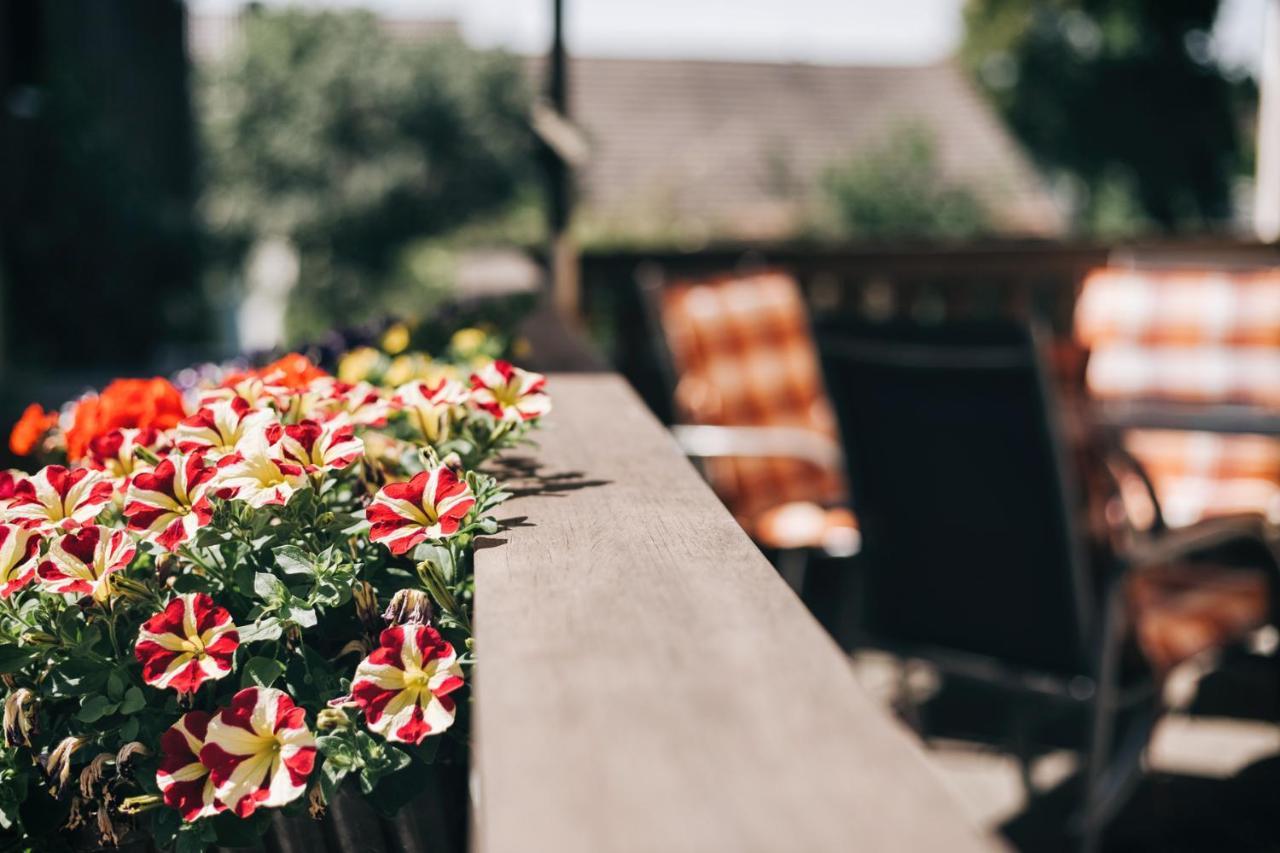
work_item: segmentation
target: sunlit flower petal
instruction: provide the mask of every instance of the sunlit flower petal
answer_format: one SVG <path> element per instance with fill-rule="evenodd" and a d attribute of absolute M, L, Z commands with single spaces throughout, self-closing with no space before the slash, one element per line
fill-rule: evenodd
<path fill-rule="evenodd" d="M 134 474 L 151 470 L 153 466 L 138 456 L 138 449 L 148 450 L 157 455 L 165 451 L 168 446 L 167 433 L 153 428 L 121 428 L 89 440 L 85 462 L 88 467 L 105 472 L 119 491 L 126 491 Z"/>
<path fill-rule="evenodd" d="M 65 535 L 51 541 L 49 552 L 38 566 L 37 573 L 41 587 L 48 592 L 91 597 L 96 601 L 105 601 L 110 595 L 110 575 L 127 567 L 135 555 L 136 546 L 132 537 L 124 530 L 95 525 Z"/>
<path fill-rule="evenodd" d="M 344 414 L 322 423 L 312 420 L 305 420 L 297 424 L 285 425 L 274 424 L 266 431 L 266 436 L 273 449 L 284 461 L 296 463 L 309 473 L 324 470 L 340 470 L 348 467 L 364 454 L 364 442 L 354 435 L 354 428 Z"/>
<path fill-rule="evenodd" d="M 254 430 L 242 439 L 235 452 L 219 461 L 216 485 L 217 495 L 245 502 L 255 508 L 274 504 L 285 505 L 296 491 L 307 486 L 308 480 L 306 472 L 302 465 L 284 458 L 268 439 L 267 430 Z"/>
<path fill-rule="evenodd" d="M 442 378 L 433 383 L 422 381 L 409 382 L 397 388 L 391 402 L 395 408 L 404 412 L 409 421 L 429 444 L 439 444 L 449 438 L 451 428 L 461 406 L 468 398 L 467 390 L 459 383 L 453 380 Z"/>
<path fill-rule="evenodd" d="M 8 505 L 8 521 L 45 533 L 52 533 L 73 530 L 92 522 L 114 495 L 114 487 L 103 472 L 82 468 L 71 470 L 59 465 L 49 465 L 18 483 Z"/>
<path fill-rule="evenodd" d="M 15 592 L 30 583 L 35 576 L 40 539 L 40 535 L 34 531 L 10 524 L 2 524 L 0 528 L 0 598 L 7 598 Z"/>
<path fill-rule="evenodd" d="M 207 495 L 217 470 L 200 454 L 176 452 L 161 461 L 154 470 L 135 475 L 127 492 L 123 511 L 130 529 L 141 532 L 146 539 L 167 550 L 175 551 L 194 536 L 197 529 L 212 519 L 212 508 Z"/>
<path fill-rule="evenodd" d="M 371 524 L 370 538 L 385 545 L 396 555 L 404 554 L 421 541 L 445 539 L 455 534 L 475 503 L 475 497 L 468 484 L 449 468 L 441 466 L 417 474 L 409 482 L 388 484 L 379 491 L 366 511 L 366 517 Z"/>
<path fill-rule="evenodd" d="M 257 808 L 282 806 L 302 795 L 315 763 L 315 740 L 305 721 L 305 712 L 283 691 L 271 688 L 249 687 L 236 693 L 229 706 L 220 710 L 210 722 L 200 757 L 201 764 L 209 768 L 218 799 L 240 817 L 251 815 Z"/>
<path fill-rule="evenodd" d="M 456 708 L 454 700 L 448 695 L 463 686 L 462 672 L 451 644 L 445 641 L 435 629 L 420 623 L 390 627 L 381 633 L 379 647 L 357 666 L 350 697 L 363 710 L 368 728 L 389 740 L 407 743 L 421 743 L 427 736 L 443 732 L 454 722 Z"/>
<path fill-rule="evenodd" d="M 538 418 L 548 413 L 551 409 L 550 397 L 544 392 L 546 379 L 543 375 L 523 370 L 499 359 L 485 366 L 472 375 L 471 405 L 489 413 L 496 419 L 516 422 Z"/>
<path fill-rule="evenodd" d="M 207 712 L 196 710 L 187 713 L 161 736 L 161 760 L 156 772 L 156 782 L 167 805 L 177 810 L 185 821 L 190 821 L 217 814 L 227 808 L 215 798 L 215 788 L 209 770 L 200 760 L 199 756 L 202 749 L 211 717 Z"/>
<path fill-rule="evenodd" d="M 239 634 L 228 611 L 216 605 L 211 597 L 204 593 L 188 593 L 171 600 L 163 611 L 150 618 L 140 629 L 135 648 L 135 657 L 143 666 L 143 678 L 146 683 L 159 689 L 172 688 L 181 694 L 195 692 L 205 681 L 220 679 L 231 672 L 234 654 L 239 645 Z"/>
<path fill-rule="evenodd" d="M 211 462 L 233 452 L 238 444 L 251 430 L 265 428 L 276 420 L 274 414 L 268 410 L 254 409 L 242 396 L 229 399 L 214 401 L 203 407 L 194 415 L 180 423 L 175 430 L 175 438 L 178 448 L 185 452 L 204 452 Z"/>

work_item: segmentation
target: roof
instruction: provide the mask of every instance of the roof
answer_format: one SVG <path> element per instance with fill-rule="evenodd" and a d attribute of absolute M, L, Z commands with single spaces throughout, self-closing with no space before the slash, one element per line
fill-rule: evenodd
<path fill-rule="evenodd" d="M 717 237 L 787 237 L 802 215 L 804 190 L 827 165 L 880 145 L 899 125 L 916 124 L 932 130 L 943 175 L 972 189 L 991 210 L 1002 232 L 1049 236 L 1062 230 L 1062 217 L 1028 159 L 954 64 L 864 67 L 708 61 L 573 58 L 570 69 L 570 113 L 592 142 L 591 157 L 580 175 L 582 217 L 614 233 L 650 229 L 656 223 Z"/>

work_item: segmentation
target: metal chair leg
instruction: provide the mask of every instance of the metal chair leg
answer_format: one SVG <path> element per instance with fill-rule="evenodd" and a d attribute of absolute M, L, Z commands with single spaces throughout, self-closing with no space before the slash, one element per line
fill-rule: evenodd
<path fill-rule="evenodd" d="M 1111 758 L 1116 713 L 1118 709 L 1118 684 L 1123 622 L 1123 604 L 1121 596 L 1112 591 L 1106 597 L 1103 616 L 1104 622 L 1090 737 L 1089 754 L 1086 767 L 1081 838 L 1081 850 L 1085 853 L 1095 853 L 1099 848 L 1108 810 L 1102 796 L 1102 783 Z"/>

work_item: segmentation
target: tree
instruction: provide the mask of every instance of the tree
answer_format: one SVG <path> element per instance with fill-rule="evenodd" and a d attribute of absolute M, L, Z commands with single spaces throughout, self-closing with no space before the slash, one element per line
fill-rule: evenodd
<path fill-rule="evenodd" d="M 1251 95 L 1247 85 L 1233 82 L 1212 59 L 1209 38 L 1219 0 L 970 0 L 965 7 L 966 35 L 960 57 L 1040 165 L 1078 188 L 1077 224 L 1087 230 L 1137 230 L 1151 223 L 1169 231 L 1221 226 L 1231 218 L 1231 183 L 1247 157 L 1238 118 Z"/>
<path fill-rule="evenodd" d="M 862 239 L 925 238 L 957 238 L 971 236 L 989 229 L 989 217 L 979 199 L 966 187 L 950 185 L 941 174 L 932 138 L 926 129 L 911 124 L 899 128 L 878 148 L 827 169 L 819 179 L 819 188 L 826 211 L 827 230 L 835 230 L 839 235 Z"/>
<path fill-rule="evenodd" d="M 289 321 L 294 333 L 317 333 L 335 322 L 350 322 L 423 295 L 404 283 L 402 256 L 423 240 L 504 212 L 531 182 L 531 138 L 526 119 L 530 99 L 518 61 L 505 53 L 475 51 L 452 36 L 410 44 L 390 39 L 372 14 L 250 10 L 242 17 L 243 48 L 206 76 L 201 98 L 206 162 L 202 207 L 215 249 L 227 268 L 236 269 L 254 243 L 282 237 L 296 246 L 300 264 L 299 282 L 291 297 Z"/>

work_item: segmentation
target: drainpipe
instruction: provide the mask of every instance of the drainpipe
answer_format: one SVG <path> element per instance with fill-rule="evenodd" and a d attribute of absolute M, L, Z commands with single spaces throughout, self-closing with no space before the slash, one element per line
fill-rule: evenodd
<path fill-rule="evenodd" d="M 1275 242 L 1280 239 L 1280 0 L 1269 0 L 1265 11 L 1263 61 L 1259 83 L 1259 103 L 1254 225 L 1257 237 L 1264 242 Z"/>

